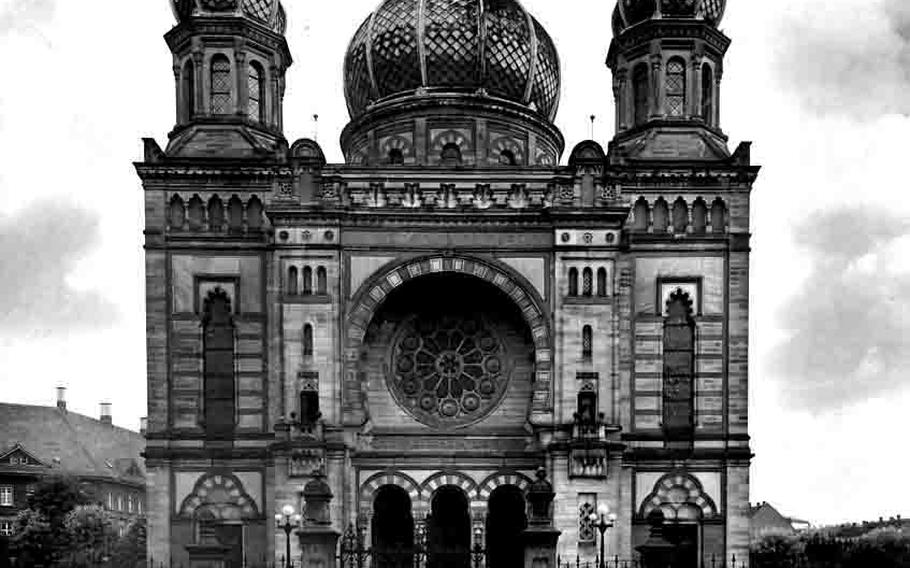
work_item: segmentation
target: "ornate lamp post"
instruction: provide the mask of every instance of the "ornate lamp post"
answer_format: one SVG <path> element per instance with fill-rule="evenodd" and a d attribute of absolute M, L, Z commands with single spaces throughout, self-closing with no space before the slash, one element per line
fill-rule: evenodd
<path fill-rule="evenodd" d="M 605 568 L 605 545 L 604 543 L 606 530 L 614 526 L 617 516 L 616 514 L 609 511 L 609 507 L 605 504 L 600 504 L 596 513 L 591 513 L 589 519 L 600 534 L 600 545 L 599 568 Z"/>
<path fill-rule="evenodd" d="M 275 515 L 276 527 L 284 531 L 286 535 L 286 545 L 285 568 L 291 568 L 291 559 L 290 536 L 291 532 L 300 524 L 301 519 L 301 515 L 295 512 L 295 508 L 291 504 L 287 504 L 282 508 L 282 512 Z"/>

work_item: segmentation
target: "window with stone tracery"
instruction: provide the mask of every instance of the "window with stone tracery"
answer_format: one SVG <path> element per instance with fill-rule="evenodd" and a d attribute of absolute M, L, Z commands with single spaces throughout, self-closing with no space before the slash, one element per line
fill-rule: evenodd
<path fill-rule="evenodd" d="M 590 297 L 593 293 L 593 273 L 591 268 L 586 268 L 583 270 L 582 285 L 582 295 Z"/>
<path fill-rule="evenodd" d="M 235 393 L 234 342 L 234 326 L 231 307 L 231 301 L 224 289 L 217 287 L 205 298 L 203 313 L 204 340 L 203 344 L 204 400 L 204 425 L 207 435 L 214 438 L 223 438 L 231 435 L 234 429 L 236 404 Z"/>
<path fill-rule="evenodd" d="M 596 514 L 596 494 L 579 494 L 578 517 L 578 539 L 579 543 L 594 543 L 596 538 L 596 529 L 590 515 Z"/>
<path fill-rule="evenodd" d="M 589 362 L 592 358 L 593 346 L 593 335 L 591 326 L 585 325 L 582 331 L 582 359 Z"/>
<path fill-rule="evenodd" d="M 686 69 L 685 62 L 679 58 L 673 58 L 668 63 L 666 69 L 665 94 L 666 114 L 671 117 L 681 117 L 685 115 L 686 97 Z"/>
<path fill-rule="evenodd" d="M 264 72 L 262 67 L 259 63 L 254 61 L 249 64 L 247 85 L 248 93 L 248 102 L 247 115 L 250 120 L 261 122 L 265 122 L 265 87 Z"/>
<path fill-rule="evenodd" d="M 229 60 L 226 56 L 218 54 L 211 59 L 210 66 L 210 110 L 212 114 L 229 114 L 232 112 L 231 105 L 232 100 L 231 93 L 231 65 Z"/>

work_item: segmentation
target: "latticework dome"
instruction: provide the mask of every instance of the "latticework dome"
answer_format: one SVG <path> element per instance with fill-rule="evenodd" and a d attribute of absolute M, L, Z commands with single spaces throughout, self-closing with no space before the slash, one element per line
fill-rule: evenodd
<path fill-rule="evenodd" d="M 558 107 L 560 84 L 559 60 L 554 44 L 544 28 L 515 0 L 384 0 L 379 7 L 359 28 L 350 45 L 345 61 L 345 94 L 352 118 L 362 114 L 371 103 L 421 93 L 484 92 L 488 95 L 519 103 L 552 120 Z"/>
<path fill-rule="evenodd" d="M 249 18 L 270 28 L 275 32 L 283 35 L 286 31 L 287 23 L 285 11 L 279 0 L 171 0 L 172 7 L 177 18 L 181 22 L 192 16 L 215 16 L 232 15 Z"/>
<path fill-rule="evenodd" d="M 656 18 L 687 18 L 704 20 L 716 26 L 720 24 L 725 8 L 726 0 L 618 0 L 617 6 L 614 12 L 613 21 L 614 34 L 619 34 L 627 28 L 644 21 Z"/>

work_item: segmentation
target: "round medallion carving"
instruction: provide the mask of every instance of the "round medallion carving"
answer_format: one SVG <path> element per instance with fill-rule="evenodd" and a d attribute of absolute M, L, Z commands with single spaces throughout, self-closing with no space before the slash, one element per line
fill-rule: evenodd
<path fill-rule="evenodd" d="M 455 427 L 467 425 L 482 419 L 497 407 L 506 391 L 509 375 L 505 346 L 493 327 L 487 323 L 478 315 L 415 316 L 402 324 L 393 339 L 388 386 L 397 402 L 421 423 L 438 427 Z"/>

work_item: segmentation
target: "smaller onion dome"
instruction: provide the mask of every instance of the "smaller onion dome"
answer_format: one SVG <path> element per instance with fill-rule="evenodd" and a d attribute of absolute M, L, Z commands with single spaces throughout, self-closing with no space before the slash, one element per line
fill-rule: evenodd
<path fill-rule="evenodd" d="M 172 9 L 178 21 L 182 22 L 193 16 L 216 16 L 231 15 L 248 18 L 268 27 L 278 34 L 284 35 L 287 27 L 287 19 L 285 11 L 279 0 L 171 0 Z"/>
<path fill-rule="evenodd" d="M 703 20 L 715 26 L 720 24 L 725 10 L 726 0 L 618 0 L 617 6 L 614 11 L 612 23 L 614 34 L 618 35 L 630 27 L 647 20 L 664 18 L 671 19 L 692 19 Z"/>

